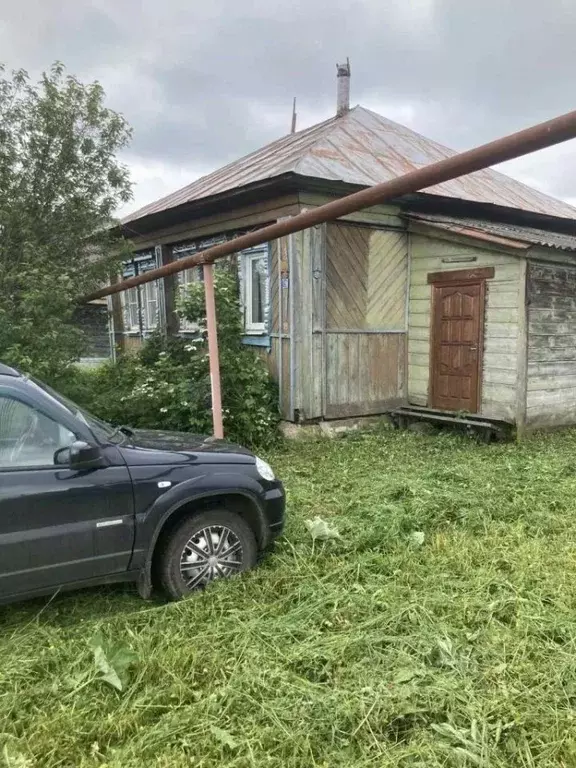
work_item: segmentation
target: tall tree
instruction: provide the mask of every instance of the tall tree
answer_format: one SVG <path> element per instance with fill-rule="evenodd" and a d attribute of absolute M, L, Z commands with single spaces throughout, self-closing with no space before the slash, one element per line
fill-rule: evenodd
<path fill-rule="evenodd" d="M 104 105 L 105 95 L 100 83 L 83 84 L 67 74 L 63 65 L 57 63 L 34 84 L 25 71 L 8 73 L 0 66 L 0 360 L 18 365 L 41 375 L 54 376 L 82 353 L 83 335 L 74 325 L 73 315 L 78 297 L 93 290 L 106 280 L 125 249 L 123 242 L 111 229 L 115 210 L 132 196 L 128 169 L 118 160 L 118 152 L 128 144 L 131 132 L 124 118 Z"/>

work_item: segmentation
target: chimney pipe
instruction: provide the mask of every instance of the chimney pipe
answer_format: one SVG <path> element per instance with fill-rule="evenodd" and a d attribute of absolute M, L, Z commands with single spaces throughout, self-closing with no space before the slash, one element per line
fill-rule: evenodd
<path fill-rule="evenodd" d="M 346 114 L 350 109 L 350 73 L 351 75 L 349 59 L 347 58 L 346 64 L 337 64 L 337 117 L 340 117 Z"/>

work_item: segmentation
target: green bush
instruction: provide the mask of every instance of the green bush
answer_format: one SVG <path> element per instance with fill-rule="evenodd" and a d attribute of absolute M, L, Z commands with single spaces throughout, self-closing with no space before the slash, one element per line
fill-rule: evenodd
<path fill-rule="evenodd" d="M 193 339 L 166 338 L 159 334 L 152 336 L 136 355 L 126 355 L 95 370 L 77 370 L 52 383 L 70 397 L 109 422 L 137 427 L 187 431 L 208 434 L 212 432 L 212 423 L 209 362 L 205 326 L 204 285 L 198 283 L 191 286 L 180 308 L 182 316 L 199 326 L 199 331 Z M 224 424 L 226 438 L 249 445 L 267 445 L 275 439 L 278 425 L 277 392 L 263 361 L 241 343 L 242 325 L 235 278 L 226 267 L 215 271 L 215 286 L 217 309 Z"/>

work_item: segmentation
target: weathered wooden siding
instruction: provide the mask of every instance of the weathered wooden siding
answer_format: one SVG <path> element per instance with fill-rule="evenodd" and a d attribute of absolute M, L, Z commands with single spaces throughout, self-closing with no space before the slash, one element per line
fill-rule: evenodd
<path fill-rule="evenodd" d="M 262 358 L 266 363 L 271 376 L 278 386 L 279 394 L 279 407 L 281 415 L 286 419 L 290 419 L 290 342 L 289 338 L 280 339 L 276 337 L 271 337 L 270 349 L 263 347 L 253 347 L 254 352 Z"/>
<path fill-rule="evenodd" d="M 528 328 L 526 421 L 528 427 L 558 426 L 576 423 L 576 266 L 546 264 L 539 261 L 529 263 L 527 274 Z"/>
<path fill-rule="evenodd" d="M 326 304 L 326 324 L 328 330 L 404 330 L 407 280 L 407 245 L 405 233 L 351 225 L 335 224 L 327 227 Z"/>
<path fill-rule="evenodd" d="M 296 194 L 265 200 L 259 203 L 237 209 L 227 210 L 226 212 L 199 218 L 194 217 L 189 221 L 144 235 L 134 235 L 131 240 L 135 248 L 139 250 L 160 244 L 169 244 L 206 237 L 224 232 L 237 231 L 261 227 L 274 222 L 280 218 L 299 213 L 300 208 Z"/>
<path fill-rule="evenodd" d="M 85 335 L 85 348 L 83 357 L 87 359 L 103 359 L 110 358 L 112 354 L 108 310 L 106 302 L 94 302 L 78 307 L 73 316 L 73 322 Z"/>
<path fill-rule="evenodd" d="M 524 302 L 521 257 L 494 250 L 417 234 L 411 234 L 410 283 L 408 350 L 408 402 L 420 405 L 428 405 L 430 345 L 430 321 L 432 288 L 427 282 L 428 273 L 473 267 L 494 266 L 495 278 L 487 280 L 486 306 L 484 328 L 484 351 L 481 390 L 481 413 L 487 417 L 512 421 L 516 418 L 517 407 L 519 351 L 524 341 L 520 333 L 519 319 Z"/>
<path fill-rule="evenodd" d="M 339 418 L 381 413 L 396 404 L 401 404 L 404 388 L 404 381 L 406 340 L 404 334 L 393 334 L 340 333 L 326 335 L 326 396 L 325 417 L 330 418 Z"/>
<path fill-rule="evenodd" d="M 405 373 L 406 341 L 405 334 L 408 267 L 407 237 L 405 232 L 339 223 L 326 227 L 323 292 L 313 303 L 324 308 L 324 315 L 318 317 L 314 325 L 316 342 L 323 357 L 322 368 L 322 417 L 333 418 L 380 413 L 400 402 L 405 396 Z"/>

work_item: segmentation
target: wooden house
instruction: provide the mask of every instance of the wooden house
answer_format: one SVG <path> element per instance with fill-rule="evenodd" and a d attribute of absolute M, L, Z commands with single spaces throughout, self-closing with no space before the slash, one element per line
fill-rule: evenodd
<path fill-rule="evenodd" d="M 245 326 L 244 341 L 263 357 L 279 384 L 280 410 L 285 421 L 306 422 L 381 414 L 403 405 L 439 413 L 464 412 L 514 425 L 521 431 L 529 428 L 576 423 L 576 209 L 494 171 L 485 170 L 236 255 Z M 203 249 L 213 244 L 451 155 L 452 151 L 360 106 L 312 127 L 289 135 L 135 212 L 123 221 L 124 233 L 134 244 L 134 258 L 126 267 L 125 275 L 135 274 Z M 130 347 L 161 323 L 173 334 L 191 332 L 176 316 L 179 287 L 201 276 L 193 270 L 130 290 L 114 299 L 115 339 Z"/>

